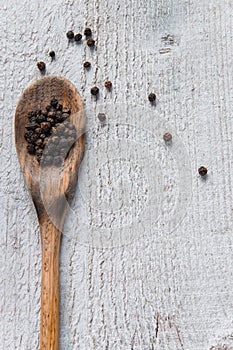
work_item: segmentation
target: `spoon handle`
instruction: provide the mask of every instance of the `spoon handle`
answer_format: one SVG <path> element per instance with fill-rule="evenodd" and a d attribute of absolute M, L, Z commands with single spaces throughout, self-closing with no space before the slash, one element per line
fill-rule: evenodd
<path fill-rule="evenodd" d="M 59 266 L 60 244 L 61 232 L 49 221 L 41 225 L 42 249 L 42 274 L 41 297 L 41 314 L 40 337 L 40 350 L 59 350 Z"/>

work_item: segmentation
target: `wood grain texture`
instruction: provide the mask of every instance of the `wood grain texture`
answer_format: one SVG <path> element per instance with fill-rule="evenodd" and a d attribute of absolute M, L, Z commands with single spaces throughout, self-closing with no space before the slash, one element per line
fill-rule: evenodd
<path fill-rule="evenodd" d="M 61 308 L 60 349 L 163 350 L 228 350 L 232 348 L 233 283 L 232 274 L 233 245 L 232 232 L 232 131 L 233 77 L 232 53 L 233 49 L 232 32 L 233 15 L 232 2 L 228 0 L 174 0 L 124 1 L 118 0 L 76 1 L 68 0 L 34 1 L 24 0 L 20 2 L 0 2 L 1 49 L 0 135 L 1 171 L 0 193 L 1 213 L 0 258 L 1 264 L 0 315 L 0 343 L 3 349 L 39 349 L 40 284 L 41 258 L 39 229 L 19 167 L 14 146 L 13 117 L 17 102 L 24 88 L 40 76 L 36 66 L 36 61 L 43 60 L 47 63 L 47 75 L 56 74 L 67 77 L 78 89 L 84 102 L 87 119 L 86 153 L 80 172 L 80 182 L 72 205 L 67 217 L 61 242 L 60 291 Z M 86 25 L 92 28 L 97 48 L 92 51 L 84 44 L 68 43 L 65 34 L 68 29 L 82 32 Z M 171 148 L 165 148 L 158 135 L 171 130 L 174 136 Z M 196 171 L 202 164 L 210 170 L 206 182 L 200 179 Z M 156 109 L 149 105 L 147 97 L 152 90 L 157 93 L 158 103 Z M 169 218 L 178 216 L 185 207 L 184 218 L 175 229 Z M 90 96 L 90 87 L 99 85 L 100 95 L 98 100 Z M 107 118 L 105 126 L 101 126 L 97 117 L 99 111 L 105 113 Z M 113 81 L 112 93 L 107 92 L 103 86 L 106 79 Z M 56 60 L 51 64 L 47 53 L 52 49 L 56 51 Z M 92 62 L 91 71 L 81 69 L 84 60 Z M 189 159 L 189 166 L 183 165 L 180 154 Z M 185 193 L 186 202 L 178 200 L 180 194 Z M 161 54 L 160 50 L 170 48 L 170 52 Z M 158 202 L 159 216 L 153 207 Z"/>

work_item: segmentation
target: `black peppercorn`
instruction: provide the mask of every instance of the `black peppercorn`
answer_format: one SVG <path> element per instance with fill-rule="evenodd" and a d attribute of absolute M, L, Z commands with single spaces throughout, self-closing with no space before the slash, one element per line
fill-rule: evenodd
<path fill-rule="evenodd" d="M 55 122 L 53 118 L 47 118 L 47 122 L 49 122 L 52 126 L 55 125 Z"/>
<path fill-rule="evenodd" d="M 60 150 L 60 154 L 64 157 L 66 156 L 68 150 L 66 148 L 65 146 L 65 148 L 61 148 Z"/>
<path fill-rule="evenodd" d="M 37 117 L 34 116 L 30 118 L 30 123 L 32 123 L 32 124 L 37 122 Z"/>
<path fill-rule="evenodd" d="M 68 136 L 72 137 L 73 138 L 77 137 L 76 136 L 76 132 L 73 130 L 68 130 L 67 135 Z"/>
<path fill-rule="evenodd" d="M 37 66 L 38 68 L 41 72 L 45 71 L 46 67 L 45 63 L 41 61 L 42 62 L 37 62 Z"/>
<path fill-rule="evenodd" d="M 43 140 L 43 146 L 46 147 L 45 152 L 44 150 L 44 154 L 48 154 L 48 152 L 49 154 L 48 149 L 50 145 L 49 140 L 51 140 L 47 137 L 46 136 Z M 42 135 L 44 135 L 43 133 Z"/>
<path fill-rule="evenodd" d="M 69 108 L 67 107 L 63 107 L 62 111 L 63 113 L 67 113 L 70 114 L 71 112 Z"/>
<path fill-rule="evenodd" d="M 64 137 L 68 137 L 69 135 L 68 136 L 69 132 L 69 129 L 67 128 L 65 128 L 63 132 Z"/>
<path fill-rule="evenodd" d="M 40 135 L 34 134 L 33 134 L 31 138 L 31 143 L 34 143 L 38 140 L 39 136 Z"/>
<path fill-rule="evenodd" d="M 30 115 L 32 116 L 28 116 L 28 118 L 32 123 L 32 121 L 36 121 L 36 116 L 34 115 Z"/>
<path fill-rule="evenodd" d="M 68 127 L 70 124 L 71 123 L 67 120 L 66 120 L 63 125 L 66 127 Z"/>
<path fill-rule="evenodd" d="M 59 140 L 58 136 L 54 136 L 56 135 L 52 136 L 51 141 L 51 143 L 56 144 Z"/>
<path fill-rule="evenodd" d="M 99 92 L 99 88 L 95 86 L 96 87 L 92 87 L 91 90 L 91 94 L 95 96 L 97 96 Z"/>
<path fill-rule="evenodd" d="M 94 47 L 95 43 L 95 40 L 91 38 L 90 37 L 87 41 L 87 45 L 90 47 Z"/>
<path fill-rule="evenodd" d="M 24 127 L 28 130 L 35 130 L 38 126 L 38 124 L 34 122 L 28 124 Z"/>
<path fill-rule="evenodd" d="M 91 67 L 91 63 L 87 61 L 86 60 L 83 64 L 84 68 L 88 68 L 87 69 Z"/>
<path fill-rule="evenodd" d="M 33 131 L 28 131 L 24 134 L 25 140 L 29 141 L 28 140 L 32 137 L 33 134 Z"/>
<path fill-rule="evenodd" d="M 59 147 L 65 147 L 67 143 L 66 139 L 64 134 L 61 136 L 60 137 L 57 142 L 59 143 Z"/>
<path fill-rule="evenodd" d="M 60 123 L 64 122 L 65 119 L 64 119 L 62 115 L 60 116 L 56 116 L 56 120 L 55 118 L 56 123 Z"/>
<path fill-rule="evenodd" d="M 40 136 L 41 132 L 41 128 L 39 127 L 35 129 L 34 134 L 35 135 Z"/>
<path fill-rule="evenodd" d="M 40 164 L 42 157 L 42 155 L 37 155 L 37 160 Z"/>
<path fill-rule="evenodd" d="M 99 119 L 101 123 L 105 122 L 106 118 L 106 115 L 103 113 L 99 113 L 98 115 L 98 119 Z"/>
<path fill-rule="evenodd" d="M 108 79 L 105 83 L 105 87 L 110 90 L 112 87 L 112 82 L 109 80 Z"/>
<path fill-rule="evenodd" d="M 206 167 L 202 166 L 198 169 L 199 174 L 203 177 L 207 175 L 208 171 L 208 169 Z"/>
<path fill-rule="evenodd" d="M 43 151 L 40 147 L 36 146 L 36 154 L 38 155 L 42 155 L 43 153 Z"/>
<path fill-rule="evenodd" d="M 76 42 L 80 42 L 82 38 L 82 34 L 78 33 L 79 34 L 75 34 L 74 39 Z"/>
<path fill-rule="evenodd" d="M 48 122 L 42 122 L 40 126 L 41 126 L 42 133 L 47 134 L 49 133 L 51 128 L 51 124 Z"/>
<path fill-rule="evenodd" d="M 66 35 L 69 40 L 72 40 L 74 38 L 74 34 L 72 30 L 71 30 L 67 32 Z"/>
<path fill-rule="evenodd" d="M 69 147 L 72 147 L 73 143 L 74 145 L 75 140 L 73 139 L 74 138 L 69 136 L 67 139 L 67 143 Z"/>
<path fill-rule="evenodd" d="M 56 111 L 51 111 L 47 113 L 49 114 L 48 115 L 47 119 L 50 118 L 55 118 L 56 116 Z"/>
<path fill-rule="evenodd" d="M 59 109 L 56 113 L 56 117 L 61 117 L 62 115 L 62 111 L 60 110 Z"/>
<path fill-rule="evenodd" d="M 58 104 L 58 100 L 56 99 L 52 99 L 50 103 L 51 106 L 55 108 L 56 108 Z"/>
<path fill-rule="evenodd" d="M 64 118 L 64 120 L 68 118 L 69 118 L 69 114 L 67 113 L 62 113 L 62 118 Z"/>
<path fill-rule="evenodd" d="M 53 50 L 49 52 L 49 56 L 51 57 L 52 61 L 55 59 L 55 52 Z"/>
<path fill-rule="evenodd" d="M 156 100 L 156 94 L 154 93 L 150 93 L 148 97 L 149 101 L 152 103 L 154 103 Z"/>
<path fill-rule="evenodd" d="M 70 123 L 67 123 L 67 126 L 69 130 L 76 131 L 76 129 L 74 125 Z"/>
<path fill-rule="evenodd" d="M 35 146 L 31 144 L 30 143 L 27 147 L 28 153 L 32 155 L 34 155 L 36 151 L 35 148 Z"/>
<path fill-rule="evenodd" d="M 170 142 L 172 140 L 172 136 L 171 133 L 168 132 L 164 134 L 163 138 L 165 142 Z"/>
<path fill-rule="evenodd" d="M 30 118 L 35 116 L 35 113 L 32 111 L 28 113 L 28 117 L 30 120 Z"/>
<path fill-rule="evenodd" d="M 57 133 L 58 135 L 62 135 L 62 133 L 63 133 L 65 129 L 65 125 L 61 124 L 57 127 Z"/>
<path fill-rule="evenodd" d="M 34 144 L 33 138 L 32 140 L 33 136 L 32 137 L 32 138 L 30 138 L 27 139 L 27 143 L 30 144 Z"/>
<path fill-rule="evenodd" d="M 90 28 L 86 28 L 84 31 L 84 35 L 87 36 L 91 36 L 92 34 L 92 30 Z"/>
<path fill-rule="evenodd" d="M 45 115 L 39 115 L 36 119 L 37 122 L 40 123 L 44 122 L 46 119 Z"/>
<path fill-rule="evenodd" d="M 43 140 L 39 138 L 35 143 L 36 146 L 41 147 L 43 146 Z"/>

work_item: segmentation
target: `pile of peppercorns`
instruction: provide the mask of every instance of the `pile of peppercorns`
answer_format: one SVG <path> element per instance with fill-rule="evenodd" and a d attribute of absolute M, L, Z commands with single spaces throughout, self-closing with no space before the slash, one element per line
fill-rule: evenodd
<path fill-rule="evenodd" d="M 30 155 L 36 156 L 38 162 L 40 163 L 43 155 L 43 164 L 48 165 L 61 165 L 64 160 L 67 156 L 70 149 L 76 140 L 77 135 L 75 126 L 69 122 L 70 113 L 71 113 L 70 109 L 59 104 L 56 99 L 52 99 L 50 105 L 47 106 L 45 110 L 31 111 L 28 116 L 29 121 L 25 127 L 27 131 L 25 132 L 24 136 L 28 144 L 27 146 L 27 150 Z"/>

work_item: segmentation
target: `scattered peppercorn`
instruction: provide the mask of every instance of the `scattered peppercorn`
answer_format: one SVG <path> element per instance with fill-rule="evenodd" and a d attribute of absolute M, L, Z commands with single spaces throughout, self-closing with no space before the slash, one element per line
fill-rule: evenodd
<path fill-rule="evenodd" d="M 82 34 L 80 33 L 76 34 L 75 33 L 74 39 L 76 42 L 80 42 L 82 38 Z"/>
<path fill-rule="evenodd" d="M 105 87 L 110 90 L 112 87 L 112 82 L 110 80 L 106 80 L 108 81 L 105 81 Z"/>
<path fill-rule="evenodd" d="M 87 36 L 87 37 L 92 35 L 92 30 L 90 28 L 86 28 L 84 31 L 84 35 Z"/>
<path fill-rule="evenodd" d="M 165 142 L 170 142 L 172 140 L 172 136 L 171 133 L 168 132 L 164 134 L 163 138 Z"/>
<path fill-rule="evenodd" d="M 55 59 L 55 52 L 53 50 L 49 52 L 49 56 L 51 57 L 52 61 Z"/>
<path fill-rule="evenodd" d="M 74 34 L 72 30 L 71 30 L 67 32 L 66 35 L 69 40 L 72 40 L 74 38 Z"/>
<path fill-rule="evenodd" d="M 106 120 L 106 115 L 103 113 L 99 113 L 98 116 L 99 121 L 102 123 Z"/>
<path fill-rule="evenodd" d="M 41 72 L 45 71 L 46 67 L 45 63 L 41 61 L 39 62 L 37 62 L 37 66 L 38 68 Z"/>
<path fill-rule="evenodd" d="M 149 101 L 152 103 L 154 103 L 156 100 L 156 94 L 154 93 L 150 93 L 148 97 Z"/>
<path fill-rule="evenodd" d="M 95 96 L 97 96 L 99 92 L 99 88 L 95 86 L 96 87 L 92 87 L 91 90 L 91 94 Z"/>
<path fill-rule="evenodd" d="M 87 61 L 85 61 L 83 65 L 85 69 L 86 67 L 87 69 L 91 67 L 91 63 Z"/>
<path fill-rule="evenodd" d="M 91 38 L 90 37 L 87 41 L 87 45 L 90 47 L 94 47 L 95 43 L 95 40 Z"/>
<path fill-rule="evenodd" d="M 208 169 L 206 167 L 202 166 L 198 169 L 199 174 L 203 177 L 207 175 L 208 171 Z"/>

